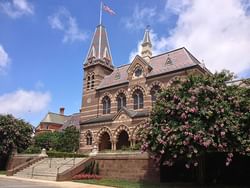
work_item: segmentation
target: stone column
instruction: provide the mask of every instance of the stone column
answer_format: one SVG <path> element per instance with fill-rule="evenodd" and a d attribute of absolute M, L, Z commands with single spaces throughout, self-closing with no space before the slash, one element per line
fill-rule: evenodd
<path fill-rule="evenodd" d="M 113 141 L 112 144 L 112 150 L 115 151 L 116 149 L 116 141 Z"/>

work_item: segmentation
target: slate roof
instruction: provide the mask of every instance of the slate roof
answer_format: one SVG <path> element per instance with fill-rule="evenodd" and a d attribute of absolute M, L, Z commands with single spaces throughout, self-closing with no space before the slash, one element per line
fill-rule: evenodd
<path fill-rule="evenodd" d="M 70 115 L 64 123 L 62 127 L 59 129 L 63 130 L 67 128 L 67 127 L 74 126 L 78 129 L 80 129 L 80 113 L 75 113 L 71 115 Z"/>
<path fill-rule="evenodd" d="M 148 111 L 140 111 L 130 110 L 124 107 L 118 112 L 114 114 L 106 115 L 104 115 L 94 118 L 81 122 L 80 123 L 81 125 L 97 123 L 113 121 L 114 119 L 117 115 L 117 114 L 121 113 L 121 111 L 124 111 L 129 117 L 133 118 L 144 117 L 148 116 Z"/>
<path fill-rule="evenodd" d="M 152 57 L 149 63 L 152 68 L 152 70 L 146 77 L 158 76 L 156 75 L 171 73 L 171 72 L 189 68 L 196 66 L 199 66 L 207 71 L 207 69 L 201 66 L 200 62 L 184 47 L 178 49 Z M 127 69 L 129 68 L 130 64 L 128 64 L 117 68 L 109 75 L 104 77 L 104 78 L 97 88 L 97 89 L 101 89 L 112 86 L 121 84 L 125 84 L 128 83 L 128 79 L 127 81 L 128 76 Z M 117 77 L 118 73 L 120 76 L 118 80 Z"/>
<path fill-rule="evenodd" d="M 49 112 L 48 112 L 41 122 L 42 123 L 53 123 L 60 124 L 64 124 L 64 122 L 70 117 L 68 116 L 67 116 L 55 113 Z"/>
<path fill-rule="evenodd" d="M 88 63 L 88 59 L 91 58 L 104 60 L 106 63 L 105 58 L 110 60 L 108 62 L 108 63 L 111 67 L 112 65 L 112 61 L 111 50 L 110 50 L 108 38 L 106 30 L 104 26 L 102 25 L 98 25 L 93 36 L 91 44 L 86 58 L 85 63 L 86 64 Z"/>

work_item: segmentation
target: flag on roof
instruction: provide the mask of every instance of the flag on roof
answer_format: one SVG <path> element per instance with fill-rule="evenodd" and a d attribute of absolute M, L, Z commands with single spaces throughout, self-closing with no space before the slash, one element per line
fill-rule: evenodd
<path fill-rule="evenodd" d="M 103 10 L 105 11 L 111 15 L 115 15 L 116 13 L 108 6 L 104 4 L 103 5 Z"/>

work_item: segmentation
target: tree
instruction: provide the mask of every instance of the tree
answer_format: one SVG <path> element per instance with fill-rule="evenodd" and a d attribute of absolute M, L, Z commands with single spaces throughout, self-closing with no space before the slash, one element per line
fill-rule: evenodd
<path fill-rule="evenodd" d="M 73 126 L 69 126 L 71 127 L 67 127 L 60 136 L 58 141 L 58 145 L 57 149 L 58 151 L 69 152 L 74 152 L 78 150 L 79 146 L 79 131 Z"/>
<path fill-rule="evenodd" d="M 32 125 L 28 123 L 21 119 L 17 119 L 11 115 L 0 115 L 0 157 L 3 158 L 8 158 L 8 157 L 11 152 L 13 148 L 15 148 L 20 152 L 26 149 L 31 143 L 33 130 Z"/>
<path fill-rule="evenodd" d="M 150 120 L 146 123 L 144 128 L 141 133 L 142 150 L 149 152 L 157 164 L 161 164 L 171 166 L 179 159 L 184 160 L 186 168 L 199 165 L 199 158 L 208 152 L 223 152 L 227 154 L 225 165 L 229 165 L 235 153 L 246 154 L 250 154 L 250 82 L 246 80 L 244 88 L 238 85 L 230 85 L 226 83 L 233 79 L 233 74 L 223 70 L 223 72 L 208 76 L 190 76 L 183 80 L 176 79 L 170 86 L 159 95 L 151 115 Z"/>
<path fill-rule="evenodd" d="M 46 150 L 55 149 L 58 147 L 59 141 L 59 137 L 60 137 L 62 133 L 58 132 L 46 132 L 38 134 L 34 137 L 34 143 L 35 147 L 39 147 L 41 149 L 45 148 Z"/>

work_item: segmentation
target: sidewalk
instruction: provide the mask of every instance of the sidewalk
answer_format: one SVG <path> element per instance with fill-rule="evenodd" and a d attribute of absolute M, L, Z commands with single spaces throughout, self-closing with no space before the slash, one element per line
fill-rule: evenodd
<path fill-rule="evenodd" d="M 41 184 L 43 186 L 41 187 L 56 188 L 111 188 L 111 187 L 96 185 L 87 184 L 81 183 L 72 182 L 68 181 L 58 182 L 54 181 L 50 181 L 34 179 L 30 179 L 17 177 L 11 176 L 0 175 L 0 187 L 4 187 L 2 186 L 17 188 L 22 186 L 19 185 L 23 183 L 22 182 L 29 184 L 29 186 L 34 187 L 40 187 Z M 39 183 L 39 186 L 35 186 L 38 185 Z"/>

